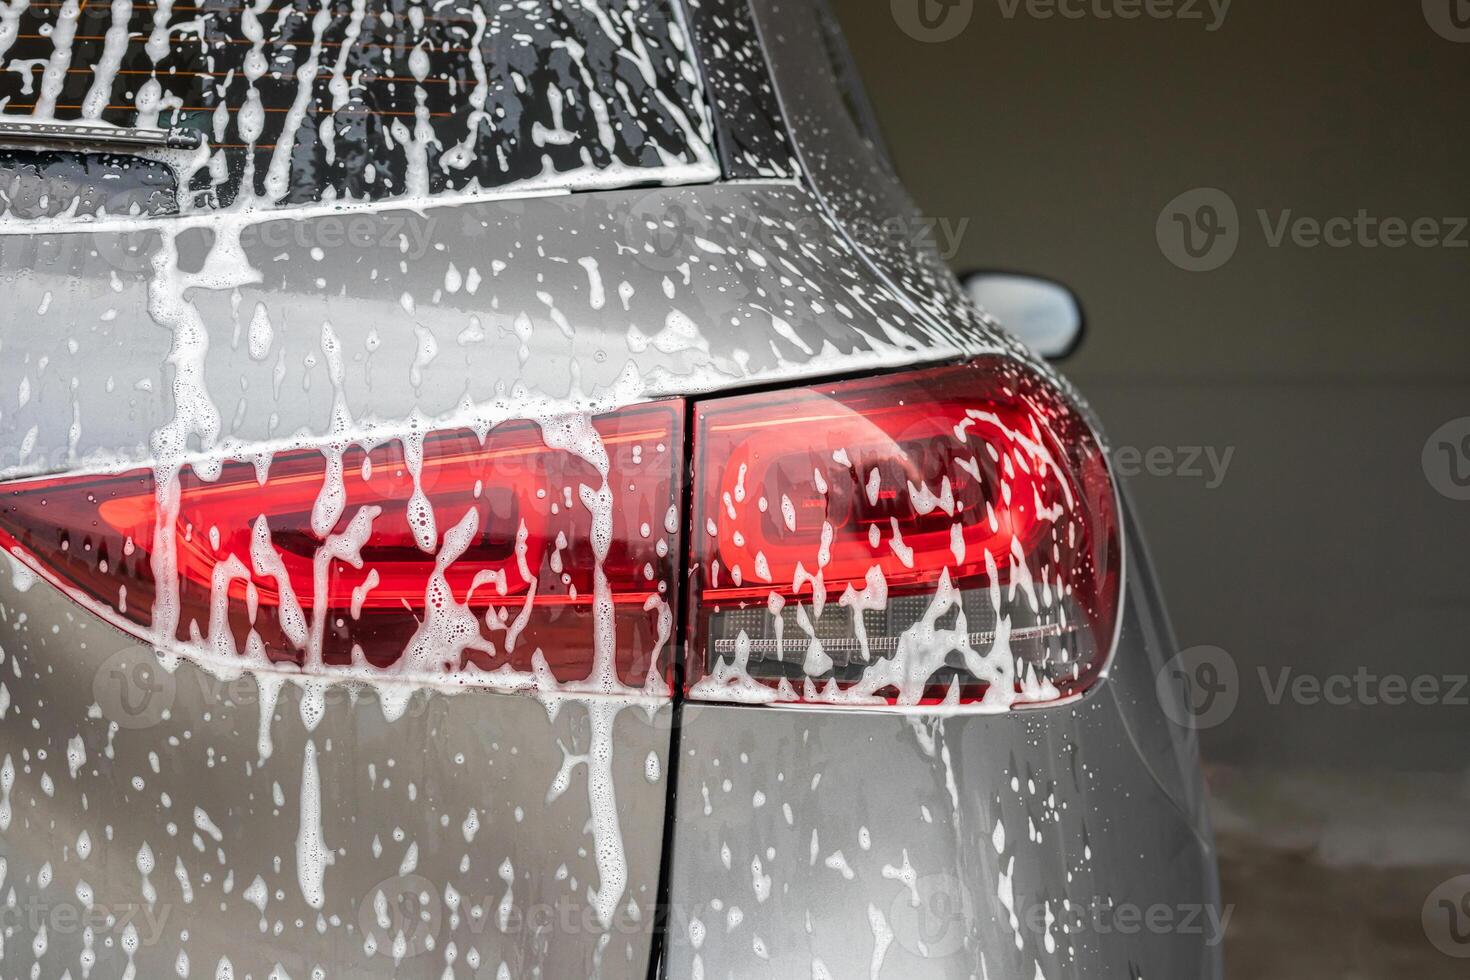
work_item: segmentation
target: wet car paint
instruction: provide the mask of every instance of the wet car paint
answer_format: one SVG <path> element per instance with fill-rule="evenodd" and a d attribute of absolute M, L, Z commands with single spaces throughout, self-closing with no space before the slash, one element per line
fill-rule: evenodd
<path fill-rule="evenodd" d="M 1153 677 L 1168 655 L 1157 596 L 1141 581 L 1129 593 L 1111 679 L 1080 705 L 998 715 L 923 716 L 687 704 L 682 707 L 670 890 L 669 960 L 664 976 L 969 978 L 1221 977 L 1220 950 L 1230 911 L 1218 900 L 1211 833 L 1201 803 L 1202 785 L 1192 746 L 1177 731 L 1149 730 L 1159 712 Z"/>
<path fill-rule="evenodd" d="M 41 583 L 18 593 L 14 573 L 0 569 L 6 706 L 0 725 L 0 812 L 4 905 L 0 975 L 43 976 L 310 976 L 442 977 L 447 969 L 463 975 L 646 977 L 662 835 L 669 706 L 625 709 L 612 726 L 614 796 L 595 797 L 578 757 L 594 749 L 589 705 L 488 692 L 420 688 L 391 720 L 378 687 L 284 685 L 275 701 L 252 675 L 222 678 L 186 662 L 169 674 L 152 654 Z M 595 893 L 603 887 L 589 827 L 598 801 L 615 804 L 626 864 L 616 915 L 604 925 Z M 257 734 L 262 709 L 273 716 L 265 757 Z M 561 793 L 550 792 L 569 757 L 575 761 Z"/>
<path fill-rule="evenodd" d="M 286 684 L 274 706 L 269 758 L 260 756 L 260 689 L 253 677 L 217 677 L 185 661 L 172 673 L 152 671 L 150 653 L 15 566 L 0 572 L 0 764 L 4 975 L 169 975 L 186 959 L 185 975 L 578 976 L 906 976 L 1077 977 L 1218 975 L 1205 933 L 1072 934 L 1030 927 L 1023 911 L 1064 923 L 1065 902 L 1218 909 L 1190 737 L 1160 720 L 1150 670 L 1168 630 L 1145 574 L 1134 574 L 1113 679 L 1083 705 L 1023 716 L 934 720 L 818 711 L 629 703 L 612 712 L 610 787 L 590 782 L 597 702 L 426 687 L 395 717 L 372 684 Z M 544 401 L 572 411 L 1019 349 L 967 305 L 931 256 L 865 237 L 856 207 L 900 207 L 902 193 L 875 168 L 830 177 L 804 142 L 813 191 L 769 141 L 752 140 L 745 165 L 781 175 L 738 185 L 616 190 L 405 210 L 190 220 L 164 231 L 126 226 L 0 234 L 0 277 L 16 300 L 0 358 L 0 441 L 15 448 L 6 476 L 151 461 L 153 436 L 175 417 L 177 334 L 138 314 L 173 285 L 209 328 L 197 378 L 218 412 L 218 432 L 192 432 L 195 447 L 234 450 L 267 440 L 312 442 L 329 433 L 339 396 L 359 425 L 383 438 L 408 417 L 433 420 Z M 695 11 L 696 35 L 723 16 L 761 27 L 795 140 L 824 110 L 792 99 L 793 34 L 775 38 L 776 7 Z M 610 917 L 594 824 L 611 788 L 626 875 Z M 329 321 L 345 352 L 341 382 L 333 382 L 321 344 Z M 830 156 L 858 153 L 843 122 L 828 118 Z M 868 188 L 850 207 L 838 200 L 844 179 Z M 718 142 L 730 168 L 731 127 Z"/>
<path fill-rule="evenodd" d="M 189 218 L 166 241 L 163 229 L 95 226 L 0 235 L 0 275 L 26 314 L 11 321 L 3 344 L 17 355 L 0 362 L 0 437 L 18 450 L 0 471 L 5 476 L 150 459 L 149 438 L 174 413 L 169 360 L 175 332 L 139 315 L 159 292 L 188 292 L 188 306 L 212 326 L 202 358 L 202 383 L 220 415 L 218 441 L 245 443 L 329 433 L 335 392 L 321 348 L 323 323 L 330 323 L 343 348 L 343 396 L 355 421 L 393 424 L 416 412 L 428 421 L 516 395 L 605 406 L 766 381 L 818 376 L 1000 349 L 999 335 L 931 325 L 908 309 L 902 297 L 867 277 L 860 254 L 804 190 L 785 183 L 615 191 L 510 201 L 476 201 L 417 212 L 397 210 L 293 217 Z M 235 264 L 214 280 L 221 256 Z"/>

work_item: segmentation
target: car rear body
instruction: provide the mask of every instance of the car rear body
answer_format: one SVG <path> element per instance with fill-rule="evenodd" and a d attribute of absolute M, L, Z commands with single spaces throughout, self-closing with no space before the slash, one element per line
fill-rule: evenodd
<path fill-rule="evenodd" d="M 183 481 L 185 495 L 235 487 L 221 506 L 245 541 L 276 490 L 268 475 L 294 452 L 320 467 L 422 466 L 424 432 L 510 433 L 523 423 L 592 472 L 555 516 L 594 528 L 556 548 L 556 579 L 605 586 L 598 513 L 641 542 L 646 602 L 624 608 L 566 594 L 566 613 L 509 601 L 496 629 L 537 639 L 507 671 L 388 671 L 350 650 L 253 661 L 206 610 L 190 640 L 189 595 L 173 596 L 183 616 L 159 643 L 124 595 L 83 595 L 69 536 L 22 541 L 12 524 L 0 591 L 0 976 L 993 977 L 1217 976 L 1221 913 L 1192 734 L 1168 722 L 1154 684 L 1173 643 L 1132 515 L 1122 511 L 1121 592 L 1109 677 L 1070 700 L 996 713 L 942 705 L 732 704 L 685 697 L 694 497 L 691 434 L 709 400 L 1000 357 L 1076 400 L 1076 394 L 974 309 L 914 230 L 911 208 L 842 98 L 823 12 L 807 3 L 706 1 L 677 6 L 583 5 L 577 15 L 615 42 L 557 79 L 581 93 L 585 128 L 551 125 L 539 86 L 503 103 L 537 118 L 541 152 L 509 158 L 496 179 L 424 190 L 410 151 L 428 143 L 446 96 L 401 94 L 397 190 L 379 197 L 363 191 L 362 164 L 236 152 L 230 167 L 258 157 L 261 173 L 211 184 L 219 199 L 180 214 L 57 214 L 30 198 L 28 216 L 0 223 L 0 273 L 9 306 L 0 335 L 0 494 L 52 480 L 48 507 L 79 480 Z M 331 102 L 331 58 L 363 11 L 342 4 L 271 54 L 319 78 Z M 662 413 L 628 456 L 603 457 L 610 418 Z M 587 99 L 601 91 L 654 110 L 609 136 Z M 0 26 L 0 41 L 39 43 L 84 15 L 58 7 L 41 33 L 18 13 Z M 648 481 L 642 507 L 599 511 L 598 469 L 609 497 L 618 478 Z M 67 106 L 66 65 L 33 65 L 35 99 Z M 244 208 L 218 190 L 251 179 L 276 203 Z M 105 52 L 109 25 L 144 15 L 116 3 L 91 39 Z M 250 142 L 249 117 L 213 129 L 217 143 Z M 534 466 L 504 478 L 504 488 L 539 486 Z M 138 583 L 176 568 L 177 556 L 136 571 Z M 453 522 L 439 516 L 425 573 Z M 231 484 L 232 465 L 264 474 Z"/>

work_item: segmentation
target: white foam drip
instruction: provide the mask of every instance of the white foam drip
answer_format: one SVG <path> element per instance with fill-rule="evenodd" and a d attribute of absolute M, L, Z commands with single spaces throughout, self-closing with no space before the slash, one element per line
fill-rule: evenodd
<path fill-rule="evenodd" d="M 3 60 L 16 38 L 18 31 L 19 19 L 29 7 L 31 0 L 10 0 L 0 8 L 0 60 Z M 29 71 L 25 71 L 25 77 L 29 78 Z"/>
<path fill-rule="evenodd" d="M 111 22 L 105 35 L 102 54 L 93 68 L 94 80 L 83 100 L 82 118 L 94 121 L 99 120 L 110 99 L 112 87 L 129 42 L 129 25 L 133 8 L 132 0 L 113 0 L 111 7 Z"/>
<path fill-rule="evenodd" d="M 325 872 L 327 865 L 334 863 L 334 855 L 324 842 L 320 777 L 315 742 L 308 738 L 304 751 L 301 782 L 299 825 L 296 843 L 297 879 L 303 899 L 313 908 L 322 910 L 325 900 Z"/>
<path fill-rule="evenodd" d="M 75 38 L 80 11 L 80 6 L 76 0 L 65 0 L 52 27 L 50 38 L 53 49 L 43 73 L 40 90 L 31 115 L 39 119 L 50 119 L 54 117 L 57 96 L 61 93 L 72 58 L 72 45 Z"/>

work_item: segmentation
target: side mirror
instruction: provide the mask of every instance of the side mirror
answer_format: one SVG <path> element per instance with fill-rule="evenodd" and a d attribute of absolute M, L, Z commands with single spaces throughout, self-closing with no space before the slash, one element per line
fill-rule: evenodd
<path fill-rule="evenodd" d="M 1042 357 L 1056 361 L 1069 357 L 1080 345 L 1084 333 L 1085 319 L 1079 300 L 1070 289 L 1056 282 L 1023 274 L 993 271 L 980 271 L 965 275 L 962 280 L 968 296 L 977 305 L 995 317 L 1005 328 Z"/>

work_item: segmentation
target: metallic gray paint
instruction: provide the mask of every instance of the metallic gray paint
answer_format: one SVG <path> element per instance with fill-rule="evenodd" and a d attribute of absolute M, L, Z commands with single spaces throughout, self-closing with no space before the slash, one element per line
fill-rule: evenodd
<path fill-rule="evenodd" d="M 582 395 L 611 404 L 768 381 L 829 375 L 999 349 L 1000 335 L 967 323 L 931 323 L 874 276 L 855 247 L 806 191 L 792 184 L 759 183 L 591 193 L 519 200 L 466 202 L 418 213 L 393 209 L 259 220 L 240 229 L 240 246 L 255 281 L 239 287 L 191 290 L 192 301 L 212 326 L 204 377 L 222 416 L 222 438 L 240 443 L 328 435 L 334 394 L 322 345 L 322 322 L 330 322 L 344 349 L 346 405 L 355 419 L 400 422 L 416 412 L 430 420 L 453 415 L 463 404 Z M 7 323 L 0 362 L 0 444 L 25 450 L 0 461 L 0 476 L 148 461 L 148 436 L 173 415 L 169 331 L 146 314 L 163 239 L 157 229 L 22 233 L 0 228 L 0 285 L 19 314 Z M 209 221 L 189 221 L 176 238 L 180 269 L 197 273 L 217 238 Z M 274 328 L 267 356 L 252 358 L 248 333 L 258 307 Z M 585 258 L 596 260 L 606 296 L 600 309 L 591 306 Z M 673 318 L 688 318 L 700 335 L 652 342 Z M 449 293 L 445 283 L 474 271 L 482 286 Z M 415 372 L 414 363 L 426 334 L 439 354 Z M 523 341 L 515 327 L 522 314 L 532 329 Z M 632 290 L 626 308 L 618 293 L 622 282 Z M 556 321 L 558 314 L 576 324 L 569 334 Z"/>
<path fill-rule="evenodd" d="M 818 957 L 832 978 L 870 975 L 876 909 L 893 932 L 881 976 L 1034 978 L 1219 977 L 1218 949 L 1184 933 L 1054 933 L 1055 952 L 1022 920 L 1014 928 L 1000 896 L 1008 879 L 1018 915 L 1045 902 L 1219 907 L 1193 740 L 1164 721 L 1151 685 L 1170 639 L 1142 549 L 1134 546 L 1123 634 L 1110 682 L 1081 705 L 1017 715 L 920 720 L 885 714 L 684 706 L 671 852 L 662 854 L 672 707 L 626 709 L 617 716 L 614 779 L 637 919 L 606 929 L 587 916 L 595 878 L 583 780 L 549 801 L 548 789 L 567 755 L 586 752 L 588 706 L 477 692 L 419 692 L 405 718 L 388 723 L 371 694 L 334 687 L 314 732 L 301 721 L 300 691 L 288 684 L 276 709 L 271 758 L 258 759 L 254 681 L 221 684 L 186 663 L 172 679 L 171 712 L 146 728 L 117 726 L 116 666 L 148 654 L 41 583 L 24 591 L 0 568 L 0 754 L 15 774 L 0 835 L 1 895 L 14 890 L 19 906 L 78 912 L 81 880 L 98 908 L 135 909 L 137 976 L 170 975 L 182 945 L 195 975 L 211 975 L 226 956 L 236 976 L 287 973 L 369 976 L 495 975 L 503 960 L 511 977 L 646 976 L 661 860 L 669 861 L 667 977 L 757 977 L 813 977 Z M 865 157 L 811 59 L 809 12 L 800 4 L 758 0 L 753 10 L 812 190 L 791 182 L 649 189 L 363 213 L 359 245 L 330 247 L 325 232 L 359 216 L 287 217 L 252 227 L 244 243 L 258 283 L 196 296 L 216 324 L 206 365 L 228 439 L 314 438 L 326 433 L 333 394 L 318 352 L 321 321 L 330 319 L 347 353 L 346 398 L 357 419 L 440 418 L 471 402 L 579 392 L 611 403 L 919 363 L 1016 346 L 991 328 L 932 257 L 865 238 L 856 216 L 909 213 L 900 189 Z M 16 455 L 0 462 L 5 475 L 147 461 L 147 436 L 171 415 L 167 333 L 145 316 L 157 231 L 0 234 L 0 277 L 11 311 L 0 344 L 0 443 Z M 41 944 L 31 921 L 11 913 L 0 926 L 0 976 L 77 976 L 87 940 L 77 927 L 51 926 Z M 335 850 L 320 911 L 304 902 L 293 855 L 308 742 L 322 771 L 324 840 Z M 408 957 L 363 948 L 377 928 L 374 886 L 404 879 L 435 894 L 423 908 L 438 928 L 415 927 L 416 902 L 392 906 L 388 921 L 408 931 Z M 118 922 L 94 930 L 92 977 L 122 976 L 129 958 Z M 969 902 L 960 922 L 916 914 L 907 884 L 883 874 L 908 856 L 920 899 Z M 171 910 L 151 945 L 137 851 L 145 841 L 153 851 L 154 911 Z M 244 333 L 258 303 L 276 327 L 268 358 L 252 359 Z M 642 343 L 663 329 L 677 310 L 700 327 L 694 342 Z M 608 303 L 594 311 L 580 257 L 598 258 Z M 203 226 L 182 236 L 181 265 L 199 261 L 214 233 Z M 486 284 L 475 295 L 447 290 L 451 260 L 461 275 L 473 264 Z M 439 356 L 412 371 L 424 330 L 438 340 Z M 496 922 L 508 887 L 524 924 Z M 258 874 L 269 896 L 263 914 L 246 896 Z M 524 311 L 534 326 L 523 352 L 514 319 Z M 68 776 L 68 744 L 83 746 L 87 760 Z M 473 807 L 481 824 L 471 843 L 461 827 Z M 565 335 L 540 292 L 574 323 Z M 16 394 L 25 376 L 39 377 L 23 404 Z M 626 311 L 616 296 L 623 279 L 634 289 Z M 763 902 L 753 886 L 759 874 L 772 882 Z M 461 341 L 476 316 L 484 339 Z"/>
<path fill-rule="evenodd" d="M 627 895 L 643 913 L 621 912 L 605 930 L 586 892 L 599 881 L 587 825 L 590 807 L 585 779 L 572 778 L 564 795 L 549 800 L 548 789 L 566 753 L 589 751 L 588 706 L 482 691 L 418 690 L 401 718 L 388 722 L 373 690 L 336 685 L 322 691 L 324 711 L 312 730 L 302 688 L 287 683 L 274 706 L 270 755 L 261 759 L 256 742 L 263 695 L 252 676 L 222 680 L 185 662 L 172 674 L 147 670 L 154 656 L 41 582 L 21 593 L 8 566 L 0 567 L 0 675 L 9 694 L 0 717 L 0 766 L 14 768 L 0 811 L 0 893 L 15 890 L 17 904 L 0 906 L 0 978 L 77 976 L 90 946 L 93 978 L 174 976 L 179 950 L 186 950 L 191 976 L 215 977 L 220 960 L 228 960 L 236 977 L 266 977 L 276 966 L 293 976 L 438 978 L 452 960 L 463 975 L 493 975 L 503 961 L 515 977 L 646 977 L 662 839 L 665 787 L 644 774 L 649 754 L 667 760 L 670 708 L 623 710 L 615 721 L 614 778 L 629 867 Z M 335 856 L 326 870 L 323 906 L 308 905 L 298 879 L 295 845 L 302 823 L 303 767 L 309 743 L 320 771 L 322 837 Z M 268 897 L 262 909 L 250 890 L 258 877 Z M 501 925 L 498 906 L 512 894 L 512 915 Z M 472 811 L 480 827 L 469 841 L 463 827 Z M 139 852 L 148 846 L 152 873 L 140 872 Z M 407 946 L 396 963 L 392 943 L 401 931 Z M 377 892 L 386 899 L 386 926 L 378 921 Z M 124 942 L 129 925 L 137 931 L 131 956 Z M 78 853 L 83 833 L 91 853 Z"/>
<path fill-rule="evenodd" d="M 1222 975 L 1219 925 L 1229 921 L 1220 896 L 1194 741 L 1165 720 L 1155 699 L 1154 671 L 1167 657 L 1168 628 L 1150 580 L 1135 576 L 1128 593 L 1120 642 L 1109 680 L 1080 705 L 995 716 L 909 717 L 848 711 L 683 706 L 670 898 L 673 915 L 666 976 L 967 978 L 1073 980 L 1119 977 L 1215 978 Z"/>

